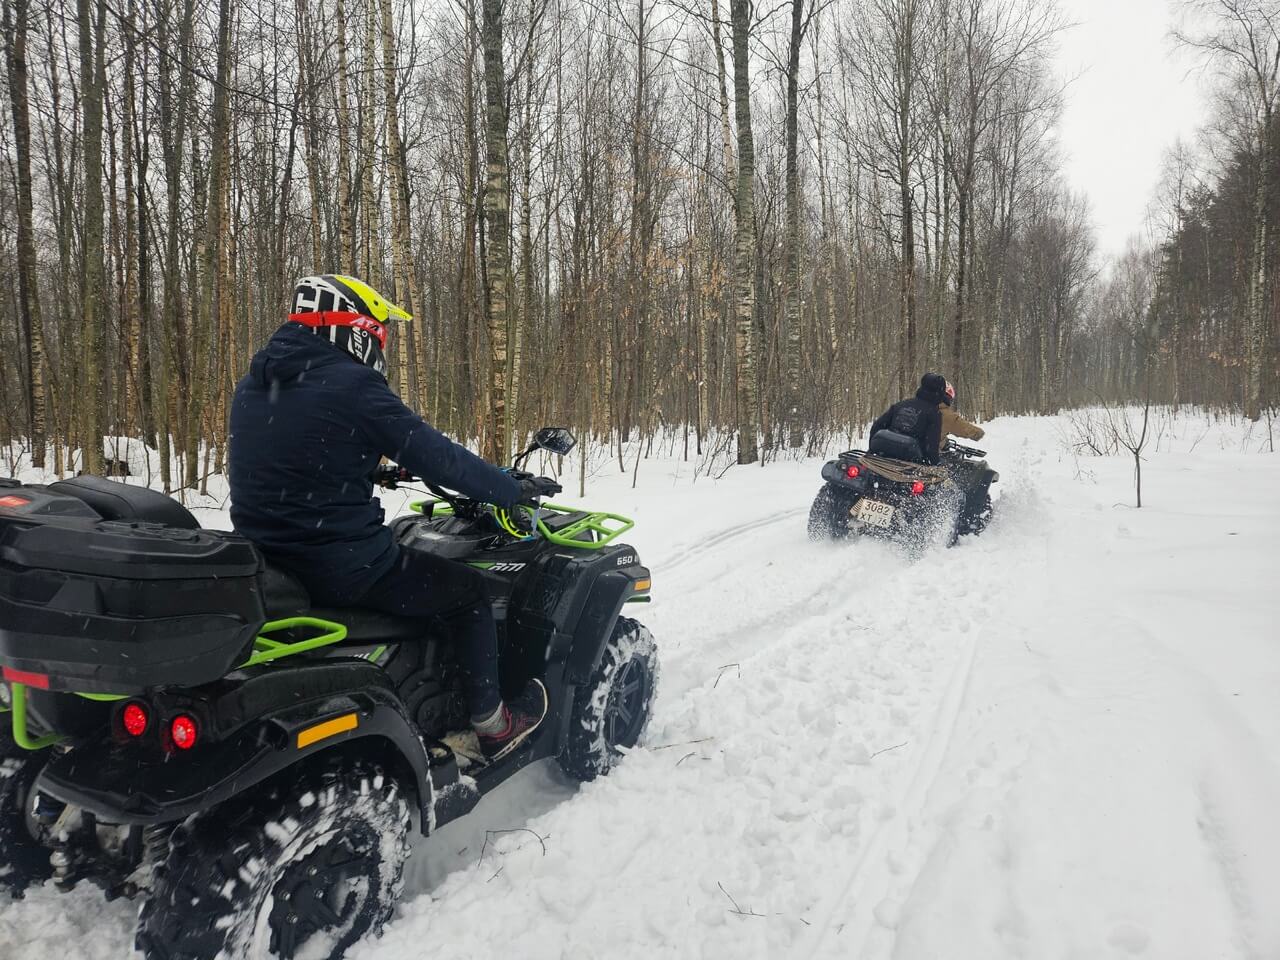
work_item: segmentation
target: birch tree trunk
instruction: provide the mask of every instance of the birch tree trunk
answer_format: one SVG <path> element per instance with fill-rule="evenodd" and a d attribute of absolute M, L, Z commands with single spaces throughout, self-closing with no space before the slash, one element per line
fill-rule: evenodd
<path fill-rule="evenodd" d="M 102 53 L 105 13 L 105 0 L 98 0 L 95 11 L 88 0 L 77 0 L 77 16 L 79 35 L 79 58 L 83 121 L 84 160 L 83 197 L 84 230 L 81 364 L 78 377 L 84 385 L 79 433 L 85 472 L 97 475 L 102 474 L 102 407 L 104 396 L 99 360 L 100 340 L 106 302 L 104 252 L 104 197 L 102 181 L 103 118 Z"/>
<path fill-rule="evenodd" d="M 416 317 L 418 312 L 418 290 L 411 252 L 407 162 L 400 134 L 396 77 L 396 54 L 390 0 L 381 0 L 383 63 L 386 104 L 386 138 L 389 156 L 392 214 L 392 240 L 396 303 Z M 411 334 L 409 330 L 394 331 L 393 349 L 401 397 L 410 403 L 412 397 L 409 380 L 411 349 Z"/>
<path fill-rule="evenodd" d="M 37 470 L 45 467 L 46 442 L 44 361 L 44 340 L 33 234 L 28 79 L 26 54 L 28 30 L 29 0 L 13 0 L 12 7 L 5 3 L 3 23 L 9 62 L 9 87 L 14 136 L 17 182 L 17 244 L 18 291 L 22 330 L 26 340 L 26 355 L 29 381 L 27 393 L 32 464 Z"/>
<path fill-rule="evenodd" d="M 490 460 L 499 464 L 507 462 L 509 445 L 507 405 L 508 283 L 510 268 L 510 201 L 507 128 L 506 82 L 503 58 L 503 0 L 482 0 L 482 45 L 484 61 L 486 101 L 485 118 L 486 176 L 483 201 L 485 221 L 485 288 L 486 314 L 490 343 L 490 428 L 487 454 Z"/>
<path fill-rule="evenodd" d="M 336 18 L 340 28 L 335 31 L 338 57 L 336 75 L 338 126 L 337 138 L 338 166 L 337 184 L 339 213 L 338 218 L 338 230 L 340 261 L 338 269 L 347 273 L 356 271 L 353 236 L 355 227 L 351 196 L 351 175 L 349 137 L 351 132 L 349 98 L 348 59 L 346 32 L 342 27 L 348 21 L 343 0 L 336 0 Z"/>
<path fill-rule="evenodd" d="M 800 50 L 803 35 L 805 0 L 792 0 L 786 96 L 785 136 L 786 140 L 786 233 L 785 242 L 787 262 L 786 275 L 786 297 L 787 423 L 790 447 L 798 448 L 804 445 L 804 422 L 800 408 L 801 331 L 802 297 L 799 177 L 798 166 L 798 90 Z"/>
<path fill-rule="evenodd" d="M 755 263 L 756 245 L 754 191 L 754 146 L 751 119 L 749 58 L 750 0 L 730 0 L 731 12 L 738 156 L 735 213 L 735 291 L 734 298 L 737 383 L 737 400 L 738 464 L 749 464 L 758 460 L 756 357 L 754 312 L 756 299 L 755 284 Z"/>

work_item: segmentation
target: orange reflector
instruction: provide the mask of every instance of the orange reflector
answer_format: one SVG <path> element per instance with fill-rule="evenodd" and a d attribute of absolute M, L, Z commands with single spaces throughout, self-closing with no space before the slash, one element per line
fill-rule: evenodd
<path fill-rule="evenodd" d="M 315 725 L 300 731 L 297 738 L 297 748 L 302 749 L 319 741 L 356 728 L 358 724 L 357 714 L 353 712 Z"/>
<path fill-rule="evenodd" d="M 645 579 L 643 580 L 639 580 L 634 583 L 633 587 L 635 591 L 643 591 L 651 589 L 651 579 Z"/>

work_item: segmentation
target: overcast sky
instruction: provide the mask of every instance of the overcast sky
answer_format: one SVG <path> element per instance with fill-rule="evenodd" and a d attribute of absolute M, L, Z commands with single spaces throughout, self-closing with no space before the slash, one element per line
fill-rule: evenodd
<path fill-rule="evenodd" d="M 1204 99 L 1198 74 L 1187 75 L 1190 62 L 1185 54 L 1175 50 L 1168 37 L 1173 7 L 1171 0 L 1059 0 L 1067 19 L 1080 24 L 1063 34 L 1058 67 L 1065 76 L 1078 76 L 1067 90 L 1065 111 L 1059 132 L 1071 184 L 1088 195 L 1098 232 L 1100 256 L 1106 257 L 1122 251 L 1129 237 L 1142 229 L 1146 209 L 1158 179 L 1163 154 L 1179 136 L 1191 140 L 1204 116 Z"/>

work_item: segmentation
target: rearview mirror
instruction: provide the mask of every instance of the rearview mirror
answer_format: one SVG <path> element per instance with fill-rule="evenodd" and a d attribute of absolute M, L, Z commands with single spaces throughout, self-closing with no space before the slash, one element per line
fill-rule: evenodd
<path fill-rule="evenodd" d="M 566 428 L 560 427 L 543 427 L 535 436 L 533 442 L 535 446 L 561 456 L 566 455 L 576 446 L 576 440 L 572 433 Z"/>

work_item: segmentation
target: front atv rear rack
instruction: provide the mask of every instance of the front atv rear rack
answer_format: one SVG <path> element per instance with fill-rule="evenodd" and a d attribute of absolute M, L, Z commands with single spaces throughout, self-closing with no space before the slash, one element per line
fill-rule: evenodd
<path fill-rule="evenodd" d="M 347 627 L 338 623 L 309 616 L 299 616 L 264 623 L 254 641 L 252 654 L 237 669 L 250 668 L 338 643 L 347 637 Z M 34 751 L 49 747 L 63 739 L 56 732 L 34 737 L 30 732 L 27 721 L 27 686 L 48 683 L 48 677 L 16 671 L 4 668 L 3 678 L 11 690 L 11 707 L 0 706 L 0 715 L 11 713 L 12 735 L 15 744 L 25 750 Z M 77 692 L 72 694 L 90 701 L 111 703 L 129 699 L 129 695 Z M 307 632 L 318 631 L 312 635 L 286 640 L 274 639 L 271 634 Z"/>

